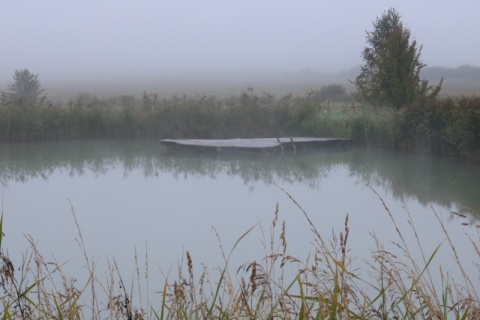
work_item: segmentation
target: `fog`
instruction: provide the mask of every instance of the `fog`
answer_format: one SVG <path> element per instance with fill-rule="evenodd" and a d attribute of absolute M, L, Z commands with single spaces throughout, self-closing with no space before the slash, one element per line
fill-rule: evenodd
<path fill-rule="evenodd" d="M 408 1 L 300 1 L 246 0 L 242 1 L 144 0 L 139 1 L 115 0 L 86 0 L 82 1 L 64 0 L 2 0 L 0 7 L 0 39 L 2 46 L 0 65 L 0 87 L 4 88 L 16 69 L 26 68 L 39 75 L 43 85 L 54 87 L 58 84 L 88 85 L 96 82 L 127 79 L 132 82 L 171 78 L 180 83 L 242 75 L 246 83 L 254 82 L 259 73 L 274 75 L 308 70 L 320 73 L 333 73 L 350 69 L 361 64 L 361 53 L 365 45 L 366 30 L 371 30 L 373 21 L 389 8 L 394 7 L 402 17 L 402 21 L 423 48 L 421 59 L 429 66 L 455 67 L 465 64 L 480 66 L 480 18 L 480 1 L 448 1 L 428 0 L 420 2 Z"/>

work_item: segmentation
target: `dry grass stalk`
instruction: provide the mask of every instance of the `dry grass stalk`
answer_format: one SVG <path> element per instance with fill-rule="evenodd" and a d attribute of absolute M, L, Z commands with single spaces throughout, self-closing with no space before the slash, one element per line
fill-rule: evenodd
<path fill-rule="evenodd" d="M 114 258 L 108 265 L 107 279 L 103 282 L 95 276 L 94 267 L 87 255 L 80 230 L 77 239 L 87 264 L 91 280 L 85 284 L 93 292 L 88 303 L 79 303 L 79 298 L 85 289 L 77 288 L 77 283 L 63 272 L 63 265 L 54 260 L 48 261 L 39 252 L 33 239 L 28 238 L 33 252 L 25 256 L 21 273 L 17 275 L 13 262 L 0 250 L 0 286 L 8 294 L 0 298 L 4 308 L 2 316 L 27 319 L 60 314 L 71 319 L 82 319 L 87 315 L 94 319 L 237 319 L 241 318 L 260 319 L 324 318 L 330 319 L 446 319 L 450 317 L 472 319 L 480 317 L 480 301 L 474 284 L 478 279 L 471 279 L 464 269 L 452 239 L 438 213 L 433 209 L 463 277 L 461 284 L 441 268 L 441 290 L 437 290 L 429 270 L 436 252 L 427 256 L 422 248 L 420 238 L 408 209 L 408 220 L 421 253 L 422 261 L 415 260 L 412 249 L 407 246 L 405 230 L 400 230 L 393 214 L 383 200 L 375 191 L 392 222 L 400 242 L 383 243 L 375 233 L 371 233 L 375 248 L 365 262 L 369 277 L 360 278 L 349 242 L 351 229 L 348 213 L 340 232 L 332 231 L 329 242 L 324 241 L 307 214 L 293 198 L 282 189 L 298 207 L 310 225 L 314 239 L 311 254 L 303 261 L 288 253 L 286 223 L 279 224 L 280 218 L 278 203 L 275 209 L 269 233 L 269 241 L 262 241 L 266 255 L 263 259 L 245 263 L 238 268 L 236 274 L 230 273 L 230 258 L 238 244 L 252 229 L 242 235 L 228 254 L 224 251 L 218 232 L 214 229 L 224 263 L 224 267 L 214 268 L 216 274 L 212 279 L 211 270 L 204 265 L 199 280 L 195 278 L 195 267 L 190 251 L 186 251 L 178 268 L 176 280 L 170 282 L 166 276 L 160 304 L 151 303 L 149 297 L 145 301 L 141 287 L 141 264 L 136 249 L 134 256 L 134 272 L 131 283 L 126 287 Z M 478 258 L 480 257 L 479 240 L 468 236 Z M 148 286 L 148 254 L 146 249 L 144 278 Z M 107 300 L 104 310 L 98 301 L 102 290 Z M 294 274 L 284 272 L 287 268 L 296 270 Z M 77 229 L 79 224 L 72 209 Z"/>

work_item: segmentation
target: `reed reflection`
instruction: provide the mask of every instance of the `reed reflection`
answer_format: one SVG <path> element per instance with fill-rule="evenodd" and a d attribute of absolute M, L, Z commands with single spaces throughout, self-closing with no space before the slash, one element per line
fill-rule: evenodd
<path fill-rule="evenodd" d="M 156 141 L 134 140 L 82 140 L 78 141 L 56 141 L 0 144 L 0 181 L 3 186 L 8 186 L 9 181 L 26 182 L 32 178 L 48 179 L 55 171 L 65 171 L 72 177 L 81 176 L 86 172 L 92 172 L 96 175 L 102 175 L 112 168 L 122 168 L 125 178 L 134 170 L 141 170 L 146 177 L 155 177 L 164 172 L 169 173 L 177 179 L 206 176 L 214 178 L 220 173 L 242 178 L 245 184 L 260 181 L 267 184 L 277 184 L 281 185 L 297 183 L 303 184 L 311 188 L 318 188 L 324 178 L 339 166 L 346 167 L 359 183 L 383 188 L 390 191 L 395 198 L 404 198 L 413 197 L 423 204 L 435 203 L 450 208 L 454 207 L 469 214 L 474 219 L 479 219 L 480 201 L 477 191 L 480 185 L 480 172 L 478 164 L 467 163 L 463 160 L 454 158 L 407 154 L 391 150 L 359 148 L 338 148 L 302 151 L 294 155 L 290 153 L 269 155 L 246 153 L 225 154 L 219 153 L 199 153 L 186 150 L 172 150 L 162 146 Z"/>

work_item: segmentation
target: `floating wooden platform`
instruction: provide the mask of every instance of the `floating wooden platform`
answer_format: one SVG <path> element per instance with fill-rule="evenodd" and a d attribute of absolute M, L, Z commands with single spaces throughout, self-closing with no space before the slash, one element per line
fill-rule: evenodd
<path fill-rule="evenodd" d="M 242 139 L 227 139 L 223 140 L 211 139 L 168 139 L 160 140 L 161 144 L 166 146 L 175 147 L 191 148 L 206 151 L 244 151 L 263 152 L 291 150 L 305 149 L 327 147 L 345 146 L 351 144 L 351 139 L 339 138 L 325 138 L 303 137 L 284 137 L 280 138 L 264 138 Z"/>

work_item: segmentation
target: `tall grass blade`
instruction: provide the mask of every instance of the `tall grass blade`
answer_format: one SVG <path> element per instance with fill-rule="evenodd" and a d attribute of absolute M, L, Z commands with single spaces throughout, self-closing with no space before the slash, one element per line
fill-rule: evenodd
<path fill-rule="evenodd" d="M 3 234 L 3 198 L 2 201 L 2 212 L 0 218 L 0 249 L 2 248 Z"/>
<path fill-rule="evenodd" d="M 289 295 L 288 292 L 293 286 L 297 281 L 297 279 L 299 276 L 297 275 L 290 283 L 282 292 L 276 300 L 272 305 L 270 314 L 269 314 L 268 318 L 273 318 L 273 314 L 274 312 L 277 308 L 281 301 L 282 297 L 286 295 L 290 297 L 299 297 L 294 295 Z"/>
<path fill-rule="evenodd" d="M 334 283 L 334 287 L 332 295 L 332 300 L 330 307 L 331 310 L 330 315 L 330 319 L 336 319 L 337 311 L 338 307 L 338 303 L 337 298 L 340 293 L 340 288 L 338 284 L 339 279 L 338 276 L 338 269 L 335 270 Z"/>
<path fill-rule="evenodd" d="M 12 319 L 12 318 L 9 312 L 9 306 L 5 306 L 4 304 L 4 311 L 3 311 L 4 313 L 2 317 L 2 320 Z"/>
<path fill-rule="evenodd" d="M 337 266 L 341 268 L 343 272 L 345 272 L 349 275 L 359 280 L 363 280 L 357 276 L 353 273 L 347 270 L 343 263 L 334 258 L 332 258 L 333 261 Z"/>
<path fill-rule="evenodd" d="M 449 288 L 448 281 L 448 277 L 447 279 L 447 284 L 446 284 L 444 292 L 442 294 L 443 311 L 443 315 L 444 319 L 447 319 L 448 311 L 448 286 Z"/>
<path fill-rule="evenodd" d="M 54 292 L 52 292 L 52 295 L 57 312 L 57 317 L 54 319 L 63 320 L 63 316 L 61 310 L 61 305 L 58 304 L 57 298 Z"/>
<path fill-rule="evenodd" d="M 470 306 L 467 306 L 463 315 L 461 318 L 461 320 L 466 320 L 468 316 L 470 308 Z"/>
<path fill-rule="evenodd" d="M 403 301 L 407 296 L 409 294 L 412 292 L 415 286 L 420 280 L 425 271 L 427 270 L 429 266 L 439 249 L 441 245 L 442 244 L 438 245 L 430 257 L 427 263 L 421 272 L 418 276 L 412 283 L 409 290 L 406 291 L 399 299 L 395 304 L 395 306 L 398 306 L 399 303 L 403 302 Z"/>
<path fill-rule="evenodd" d="M 211 317 L 213 314 L 213 310 L 218 297 L 218 295 L 220 291 L 221 285 L 224 279 L 224 277 L 228 267 L 228 263 L 232 254 L 237 246 L 245 236 L 246 236 L 257 226 L 255 225 L 250 228 L 244 233 L 241 236 L 235 243 L 230 252 L 225 263 L 225 265 L 223 269 L 219 280 L 217 285 L 214 297 L 212 304 L 209 309 L 208 315 Z"/>
<path fill-rule="evenodd" d="M 158 317 L 158 316 L 154 310 L 157 319 L 163 320 L 164 318 L 164 314 L 166 306 L 166 299 L 167 293 L 166 295 L 168 281 L 168 277 L 167 279 L 166 277 L 162 294 L 162 298 L 161 313 L 160 317 Z"/>
<path fill-rule="evenodd" d="M 303 284 L 299 275 L 297 278 L 297 281 L 299 285 L 300 294 L 301 304 L 300 309 L 299 320 L 303 320 L 305 316 L 305 296 L 303 288 Z"/>

